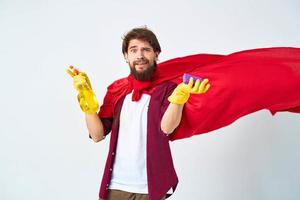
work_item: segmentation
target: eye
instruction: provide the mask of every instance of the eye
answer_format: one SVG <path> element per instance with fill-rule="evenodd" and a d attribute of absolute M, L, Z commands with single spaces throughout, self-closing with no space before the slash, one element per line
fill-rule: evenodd
<path fill-rule="evenodd" d="M 136 53 L 137 51 L 137 49 L 130 49 L 131 54 L 132 53 Z"/>

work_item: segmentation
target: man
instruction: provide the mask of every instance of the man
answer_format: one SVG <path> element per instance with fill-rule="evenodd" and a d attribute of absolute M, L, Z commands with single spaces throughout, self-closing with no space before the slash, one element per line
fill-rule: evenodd
<path fill-rule="evenodd" d="M 98 104 L 95 98 L 89 79 L 85 73 L 81 73 L 76 69 L 73 68 L 73 72 L 69 71 L 74 78 L 74 87 L 82 94 L 79 100 L 82 110 L 86 113 L 85 118 L 90 137 L 93 141 L 98 142 L 105 138 L 106 135 L 111 132 L 110 148 L 99 193 L 100 199 L 115 200 L 122 200 L 137 199 L 144 200 L 148 199 L 153 200 L 159 200 L 167 198 L 175 191 L 178 180 L 173 164 L 169 143 L 169 137 L 179 124 L 181 120 L 184 104 L 188 101 L 190 94 L 197 94 L 204 93 L 208 90 L 210 86 L 206 78 L 200 83 L 199 79 L 194 83 L 193 78 L 190 79 L 188 84 L 182 83 L 178 85 L 171 82 L 166 82 L 154 85 L 153 80 L 157 67 L 157 62 L 161 49 L 158 41 L 154 33 L 146 28 L 134 28 L 125 35 L 123 39 L 122 51 L 125 59 L 130 68 L 130 75 L 126 78 L 121 79 L 116 81 L 108 87 L 108 91 L 104 99 L 103 105 L 98 113 Z"/>

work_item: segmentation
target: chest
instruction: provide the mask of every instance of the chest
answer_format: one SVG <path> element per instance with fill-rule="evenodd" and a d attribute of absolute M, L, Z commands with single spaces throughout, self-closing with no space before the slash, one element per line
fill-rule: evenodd
<path fill-rule="evenodd" d="M 137 123 L 140 123 L 146 120 L 147 120 L 147 116 L 150 100 L 150 95 L 144 94 L 142 96 L 140 100 L 138 101 L 132 101 L 132 93 L 126 95 L 125 99 L 124 99 L 120 114 L 120 122 L 123 124 L 128 124 L 135 123 L 137 126 L 138 124 Z"/>

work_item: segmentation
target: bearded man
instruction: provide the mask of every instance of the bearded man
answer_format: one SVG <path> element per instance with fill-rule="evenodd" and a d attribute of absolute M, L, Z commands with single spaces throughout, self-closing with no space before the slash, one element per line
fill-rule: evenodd
<path fill-rule="evenodd" d="M 172 157 L 169 145 L 169 137 L 179 124 L 181 120 L 182 112 L 184 105 L 188 100 L 191 93 L 198 94 L 206 92 L 209 88 L 208 80 L 204 79 L 201 83 L 190 78 L 188 84 L 183 83 L 178 85 L 173 82 L 164 82 L 160 84 L 152 84 L 153 78 L 156 71 L 158 57 L 161 51 L 161 48 L 155 35 L 151 30 L 144 28 L 134 28 L 125 35 L 123 39 L 122 50 L 124 57 L 130 68 L 130 75 L 126 78 L 121 79 L 116 81 L 109 86 L 103 104 L 98 112 L 98 106 L 86 107 L 85 114 L 86 122 L 90 137 L 93 141 L 98 142 L 104 139 L 111 131 L 110 146 L 99 194 L 99 199 L 116 200 L 127 200 L 131 199 L 148 200 L 159 200 L 167 198 L 175 191 L 178 180 L 173 164 Z M 77 89 L 85 85 L 93 96 L 94 93 L 87 75 L 78 71 L 77 69 L 73 69 L 74 83 L 74 87 Z M 74 70 L 78 73 L 74 75 Z"/>

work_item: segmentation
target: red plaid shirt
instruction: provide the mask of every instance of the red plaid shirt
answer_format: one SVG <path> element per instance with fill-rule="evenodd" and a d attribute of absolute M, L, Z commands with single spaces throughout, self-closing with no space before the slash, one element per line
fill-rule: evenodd
<path fill-rule="evenodd" d="M 173 162 L 169 144 L 169 137 L 161 131 L 160 126 L 161 119 L 169 104 L 167 98 L 172 92 L 176 86 L 176 84 L 168 82 L 161 85 L 157 86 L 151 96 L 148 111 L 147 134 L 147 157 L 146 157 L 148 189 L 149 200 L 161 200 L 166 194 L 171 187 L 175 191 L 178 181 L 178 179 L 173 164 Z M 113 169 L 114 162 L 117 145 L 119 125 L 120 113 L 125 96 L 117 102 L 114 112 L 114 118 L 101 118 L 105 131 L 106 136 L 111 130 L 110 146 L 99 193 L 99 197 L 106 200 L 107 193 L 109 186 Z M 166 196 L 169 197 L 170 193 Z"/>

